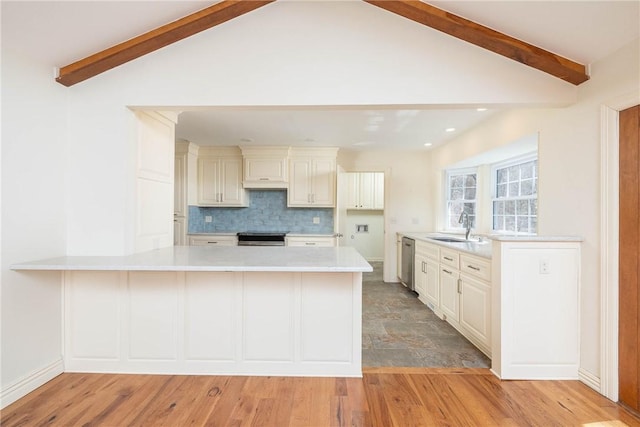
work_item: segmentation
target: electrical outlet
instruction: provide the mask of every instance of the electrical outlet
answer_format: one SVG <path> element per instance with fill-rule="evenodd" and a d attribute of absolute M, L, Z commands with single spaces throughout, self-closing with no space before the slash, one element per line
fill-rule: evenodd
<path fill-rule="evenodd" d="M 320 224 L 320 218 L 318 217 L 313 217 L 313 224 Z"/>
<path fill-rule="evenodd" d="M 205 223 L 211 223 L 212 221 L 212 216 L 205 216 Z"/>
<path fill-rule="evenodd" d="M 542 274 L 550 274 L 550 268 L 549 261 L 545 259 L 539 261 L 539 273 Z"/>

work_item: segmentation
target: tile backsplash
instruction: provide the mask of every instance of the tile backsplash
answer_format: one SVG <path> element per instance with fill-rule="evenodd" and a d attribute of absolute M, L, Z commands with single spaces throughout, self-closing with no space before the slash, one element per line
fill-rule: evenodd
<path fill-rule="evenodd" d="M 287 190 L 248 190 L 249 201 L 249 207 L 240 208 L 230 207 L 207 207 L 189 206 L 189 233 L 207 233 L 253 231 L 287 231 L 291 233 L 312 234 L 332 234 L 334 226 L 334 208 L 287 208 Z M 205 222 L 205 216 L 212 216 L 212 222 Z M 319 218 L 319 224 L 313 224 L 313 217 Z"/>

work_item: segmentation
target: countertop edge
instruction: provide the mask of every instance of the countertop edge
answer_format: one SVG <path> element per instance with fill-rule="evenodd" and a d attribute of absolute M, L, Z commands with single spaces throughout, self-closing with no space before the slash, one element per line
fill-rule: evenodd
<path fill-rule="evenodd" d="M 370 272 L 374 269 L 355 249 L 331 247 L 324 248 L 288 247 L 269 248 L 265 247 L 237 247 L 178 246 L 121 256 L 64 256 L 12 264 L 9 269 L 16 271 L 157 271 L 175 272 L 184 271 L 219 272 Z"/>

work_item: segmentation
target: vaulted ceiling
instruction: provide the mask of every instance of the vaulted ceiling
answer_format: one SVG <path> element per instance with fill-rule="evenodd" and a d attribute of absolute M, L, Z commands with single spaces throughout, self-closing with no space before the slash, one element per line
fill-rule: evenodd
<path fill-rule="evenodd" d="M 364 0 L 368 3 L 427 26 L 545 72 L 576 85 L 588 80 L 585 66 L 524 41 L 420 1 L 402 0 Z M 200 32 L 250 12 L 276 0 L 224 0 L 211 6 L 84 58 L 61 68 L 56 80 L 67 87 L 134 59 Z"/>
<path fill-rule="evenodd" d="M 173 42 L 176 31 L 183 37 L 229 20 L 244 20 L 241 15 L 259 7 L 270 10 L 269 2 L 221 2 L 211 6 L 211 1 L 51 1 L 31 2 L 2 0 L 2 45 L 53 67 L 59 67 L 61 79 L 70 76 L 78 81 Z M 371 0 L 371 7 L 380 7 L 396 19 L 410 19 L 436 28 L 440 25 L 454 37 L 475 39 L 478 45 L 562 78 L 573 73 L 577 64 L 577 82 L 587 77 L 589 65 L 613 52 L 638 36 L 640 8 L 638 1 L 435 1 L 430 3 Z M 474 108 L 465 110 L 424 108 L 418 110 L 408 107 L 389 110 L 346 109 L 329 111 L 313 108 L 301 111 L 271 109 L 191 111 L 181 115 L 178 131 L 180 137 L 207 139 L 212 133 L 228 135 L 225 142 L 253 139 L 255 134 L 268 135 L 275 141 L 334 140 L 341 134 L 346 144 L 377 145 L 358 136 L 358 130 L 393 122 L 393 139 L 398 147 L 402 139 L 441 142 L 453 135 L 444 133 L 444 122 L 461 131 L 486 118 L 492 111 L 477 113 Z M 291 1 L 325 1 L 329 8 L 336 0 L 277 0 L 277 3 Z M 114 60 L 107 53 L 120 50 L 126 52 Z M 559 72 L 544 69 L 550 65 L 561 65 Z M 431 126 L 432 121 L 440 124 L 437 129 Z M 362 4 L 362 0 L 343 0 Z M 327 123 L 333 124 L 328 135 Z M 561 58 L 569 58 L 568 64 Z"/>

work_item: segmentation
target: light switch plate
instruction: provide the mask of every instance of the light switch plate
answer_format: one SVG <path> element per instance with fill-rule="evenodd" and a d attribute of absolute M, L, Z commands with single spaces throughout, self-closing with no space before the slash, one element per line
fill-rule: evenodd
<path fill-rule="evenodd" d="M 205 223 L 211 223 L 212 221 L 212 216 L 205 216 Z"/>
<path fill-rule="evenodd" d="M 318 217 L 313 217 L 313 224 L 320 224 L 320 218 Z"/>

